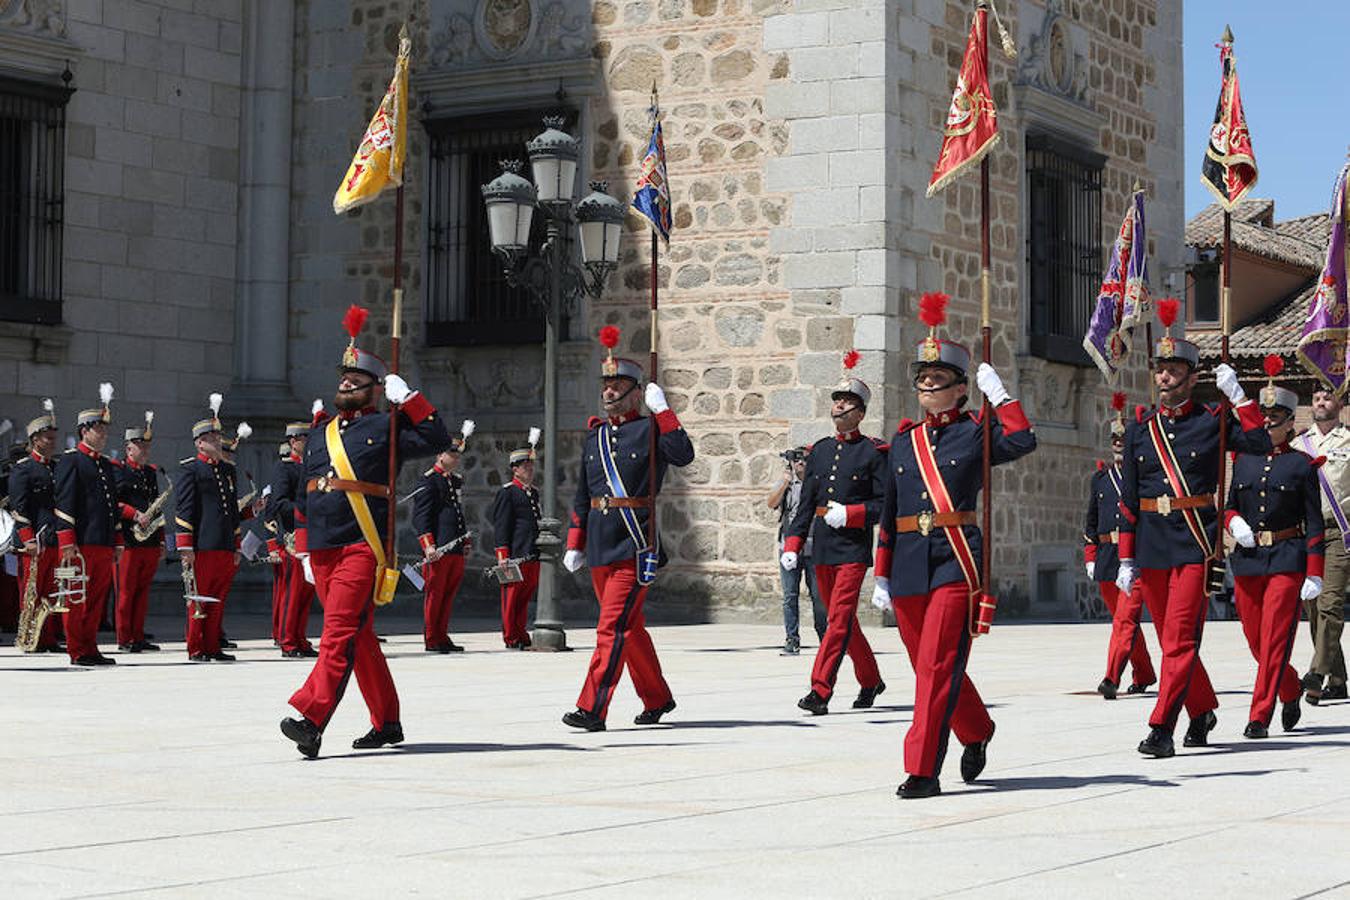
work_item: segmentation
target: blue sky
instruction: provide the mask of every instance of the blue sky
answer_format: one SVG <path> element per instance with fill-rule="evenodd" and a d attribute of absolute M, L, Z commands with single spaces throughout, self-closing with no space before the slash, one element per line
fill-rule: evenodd
<path fill-rule="evenodd" d="M 1186 156 L 1184 179 L 1188 219 L 1212 201 L 1198 174 L 1218 96 L 1220 71 L 1216 45 L 1227 22 L 1233 28 L 1241 90 L 1259 169 L 1259 179 L 1252 196 L 1275 198 L 1277 219 L 1327 211 L 1333 184 L 1350 148 L 1350 116 L 1344 115 L 1350 95 L 1345 59 L 1350 48 L 1350 1 L 1332 0 L 1185 0 L 1184 21 Z"/>

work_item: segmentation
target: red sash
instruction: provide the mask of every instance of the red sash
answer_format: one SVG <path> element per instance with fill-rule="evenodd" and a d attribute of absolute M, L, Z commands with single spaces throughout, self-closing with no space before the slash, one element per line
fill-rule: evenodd
<path fill-rule="evenodd" d="M 1169 440 L 1163 430 L 1156 415 L 1149 421 L 1149 432 L 1155 452 L 1159 459 L 1174 497 L 1190 496 L 1190 492 L 1186 481 Z M 1193 537 L 1207 559 L 1212 555 L 1213 550 L 1197 509 L 1185 509 L 1180 511 Z"/>
<path fill-rule="evenodd" d="M 989 631 L 996 605 L 996 600 L 981 590 L 979 569 L 961 525 L 941 526 L 962 571 L 969 591 L 970 605 L 969 627 L 972 638 Z M 937 514 L 956 512 L 942 476 L 925 425 L 921 424 L 910 430 L 912 447 L 923 481 Z"/>

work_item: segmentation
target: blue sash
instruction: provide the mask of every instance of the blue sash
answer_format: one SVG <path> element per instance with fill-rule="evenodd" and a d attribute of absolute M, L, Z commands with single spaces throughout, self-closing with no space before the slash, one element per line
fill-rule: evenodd
<path fill-rule="evenodd" d="M 657 548 L 646 545 L 642 529 L 636 515 L 636 510 L 628 507 L 616 508 L 635 547 L 637 564 L 637 577 L 639 584 L 647 585 L 653 582 L 656 575 L 658 556 Z M 607 422 L 600 426 L 599 435 L 601 465 L 612 496 L 616 498 L 628 498 L 629 494 L 618 471 L 614 452 L 611 425 Z M 655 515 L 654 484 L 652 490 L 652 503 L 649 509 L 649 515 Z"/>

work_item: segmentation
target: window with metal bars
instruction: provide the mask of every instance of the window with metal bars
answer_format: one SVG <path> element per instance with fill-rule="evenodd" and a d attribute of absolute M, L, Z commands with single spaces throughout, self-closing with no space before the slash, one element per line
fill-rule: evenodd
<path fill-rule="evenodd" d="M 1032 354 L 1053 361 L 1085 366 L 1092 365 L 1081 345 L 1094 301 L 1100 289 L 1103 269 L 1103 243 L 1101 205 L 1101 177 L 1106 157 L 1048 135 L 1029 134 L 1025 142 L 1029 209 L 1027 256 L 1030 296 L 1029 348 Z"/>
<path fill-rule="evenodd" d="M 0 320 L 42 324 L 61 323 L 62 276 L 63 184 L 65 152 L 65 110 L 73 88 L 0 75 Z"/>
<path fill-rule="evenodd" d="M 542 117 L 553 109 L 518 111 L 426 122 L 430 146 L 428 195 L 426 340 L 430 346 L 494 345 L 540 343 L 544 338 L 544 316 L 525 290 L 508 285 L 501 260 L 492 253 L 481 187 L 500 175 L 502 160 L 527 158 L 525 144 L 543 130 Z M 540 247 L 544 238 L 544 217 L 537 211 L 532 224 L 532 247 Z"/>

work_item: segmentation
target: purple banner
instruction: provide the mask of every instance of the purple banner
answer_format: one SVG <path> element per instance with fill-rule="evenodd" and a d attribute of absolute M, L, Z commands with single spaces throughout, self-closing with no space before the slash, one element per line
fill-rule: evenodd
<path fill-rule="evenodd" d="M 1340 395 L 1346 391 L 1347 338 L 1350 333 L 1350 325 L 1347 321 L 1347 293 L 1346 224 L 1350 211 L 1347 207 L 1346 184 L 1350 165 L 1346 165 L 1338 176 L 1330 212 L 1331 227 L 1326 260 L 1298 346 L 1298 356 L 1305 367 L 1325 385 Z"/>
<path fill-rule="evenodd" d="M 1083 344 L 1084 349 L 1102 372 L 1108 383 L 1114 385 L 1118 378 L 1120 368 L 1131 347 L 1133 329 L 1145 319 L 1149 309 L 1149 298 L 1147 284 L 1147 247 L 1143 191 L 1136 191 L 1133 195 L 1114 245 L 1107 273 L 1101 287 Z"/>

